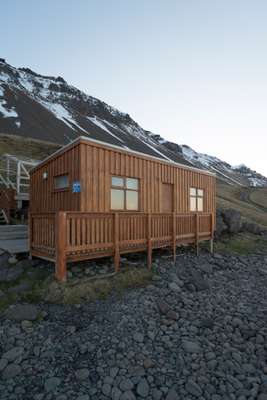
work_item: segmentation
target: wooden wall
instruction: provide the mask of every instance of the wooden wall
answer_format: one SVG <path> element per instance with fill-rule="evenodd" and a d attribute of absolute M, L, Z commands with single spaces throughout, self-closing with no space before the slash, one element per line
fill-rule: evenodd
<path fill-rule="evenodd" d="M 61 154 L 56 155 L 45 164 L 36 169 L 31 175 L 30 208 L 32 212 L 46 212 L 62 210 L 69 211 L 110 212 L 110 187 L 112 175 L 140 178 L 140 211 L 147 212 L 161 212 L 161 195 L 162 183 L 170 183 L 174 185 L 174 211 L 178 213 L 189 212 L 189 187 L 196 187 L 204 189 L 204 212 L 213 212 L 215 208 L 215 177 L 207 174 L 180 167 L 143 156 L 121 150 L 113 149 L 104 145 L 82 140 Z M 71 189 L 60 192 L 54 190 L 54 176 L 68 173 L 71 185 L 74 180 L 81 180 L 81 194 L 73 193 Z M 42 176 L 43 172 L 48 172 L 48 179 L 44 180 Z"/>
<path fill-rule="evenodd" d="M 52 157 L 48 162 L 36 169 L 31 173 L 30 188 L 30 211 L 38 213 L 64 210 L 65 211 L 80 211 L 80 193 L 72 193 L 71 186 L 66 190 L 59 191 L 54 189 L 54 176 L 68 174 L 70 185 L 73 181 L 80 180 L 80 148 L 78 143 L 77 145 L 71 147 L 63 153 Z M 43 173 L 47 171 L 48 177 L 47 179 L 43 179 Z"/>
<path fill-rule="evenodd" d="M 92 144 L 85 141 L 80 144 L 81 152 L 81 181 L 82 185 L 81 208 L 82 211 L 91 211 L 106 212 L 110 211 L 110 192 L 111 176 L 114 175 L 139 178 L 141 187 L 140 196 L 140 211 L 147 212 L 161 212 L 161 197 L 162 183 L 170 183 L 174 185 L 174 211 L 178 212 L 189 212 L 189 187 L 196 187 L 204 189 L 204 212 L 213 212 L 215 209 L 215 177 L 207 174 L 194 171 L 142 156 L 127 152 L 113 149 L 96 144 Z"/>

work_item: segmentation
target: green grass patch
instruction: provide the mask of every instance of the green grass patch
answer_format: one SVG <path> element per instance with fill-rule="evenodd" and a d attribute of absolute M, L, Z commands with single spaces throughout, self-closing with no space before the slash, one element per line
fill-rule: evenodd
<path fill-rule="evenodd" d="M 243 255 L 256 254 L 258 253 L 263 254 L 267 254 L 267 239 L 259 236 L 246 233 L 242 233 L 229 237 L 227 237 L 215 243 L 215 251 L 219 253 L 236 254 Z"/>

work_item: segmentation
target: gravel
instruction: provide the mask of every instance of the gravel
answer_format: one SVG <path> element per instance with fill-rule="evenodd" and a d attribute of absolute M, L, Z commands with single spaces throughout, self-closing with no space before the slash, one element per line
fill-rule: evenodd
<path fill-rule="evenodd" d="M 0 315 L 0 400 L 132 400 L 136 399 L 161 400 L 199 399 L 204 400 L 267 400 L 267 257 L 263 255 L 240 256 L 203 254 L 197 257 L 189 253 L 177 257 L 176 266 L 166 257 L 157 258 L 153 266 L 155 272 L 151 284 L 144 288 L 131 289 L 119 295 L 113 294 L 104 300 L 74 305 L 38 304 L 40 305 L 19 304 Z M 77 266 L 75 274 L 82 274 L 81 268 Z M 101 270 L 106 270 L 102 264 Z"/>

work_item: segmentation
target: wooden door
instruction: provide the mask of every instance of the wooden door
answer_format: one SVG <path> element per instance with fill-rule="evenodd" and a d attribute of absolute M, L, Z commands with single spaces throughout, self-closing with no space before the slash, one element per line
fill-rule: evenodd
<path fill-rule="evenodd" d="M 169 213 L 173 212 L 173 184 L 162 183 L 161 194 L 161 212 L 165 213 Z"/>

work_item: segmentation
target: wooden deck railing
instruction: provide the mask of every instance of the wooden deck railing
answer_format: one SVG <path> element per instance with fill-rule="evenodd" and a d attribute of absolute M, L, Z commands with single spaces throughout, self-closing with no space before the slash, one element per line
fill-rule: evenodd
<path fill-rule="evenodd" d="M 31 214 L 29 220 L 29 231 L 30 251 L 33 256 L 42 257 L 56 262 L 56 275 L 59 280 L 66 280 L 66 262 L 82 260 L 113 255 L 116 271 L 119 269 L 120 254 L 147 250 L 148 258 L 148 266 L 151 267 L 153 249 L 163 247 L 172 247 L 174 259 L 176 255 L 176 246 L 180 244 L 193 243 L 198 250 L 198 243 L 203 240 L 213 240 L 214 223 L 213 214 L 207 213 L 170 214 L 160 213 L 99 213 L 65 212 L 61 211 L 57 213 L 39 214 Z"/>

